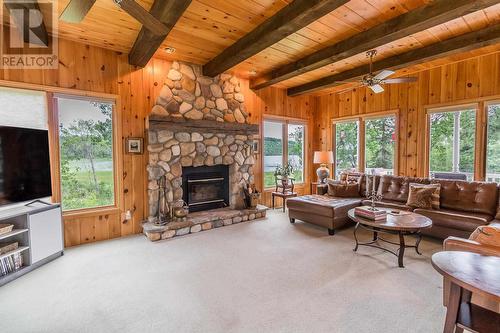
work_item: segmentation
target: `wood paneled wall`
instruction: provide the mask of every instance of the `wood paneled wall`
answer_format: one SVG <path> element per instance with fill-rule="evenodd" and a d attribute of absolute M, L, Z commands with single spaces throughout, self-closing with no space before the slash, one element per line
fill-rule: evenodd
<path fill-rule="evenodd" d="M 171 62 L 161 59 L 153 58 L 143 70 L 128 65 L 127 55 L 104 49 L 61 39 L 59 43 L 59 68 L 52 70 L 0 70 L 0 80 L 19 82 L 21 87 L 25 84 L 33 84 L 98 94 L 102 93 L 116 95 L 118 111 L 121 117 L 120 130 L 122 134 L 122 140 L 127 137 L 144 137 L 145 119 L 152 107 L 167 75 Z M 119 161 L 123 174 L 121 187 L 123 192 L 122 197 L 116 208 L 91 210 L 84 213 L 66 213 L 64 217 L 65 245 L 70 246 L 119 237 L 141 232 L 141 223 L 147 214 L 147 176 L 146 171 L 147 155 L 133 155 L 123 154 L 123 160 Z M 261 124 L 264 114 L 287 116 L 308 120 L 312 129 L 312 119 L 315 97 L 287 98 L 284 90 L 269 88 L 256 94 L 250 91 L 248 80 L 241 80 L 248 110 L 253 123 Z M 263 184 L 259 161 L 255 168 L 256 184 Z M 124 214 L 129 209 L 132 213 L 132 219 L 127 221 Z M 311 148 L 313 131 L 309 131 L 309 141 L 308 153 Z M 118 148 L 123 149 L 123 142 L 118 142 Z M 265 201 L 269 201 L 265 195 Z"/>
<path fill-rule="evenodd" d="M 300 120 L 306 123 L 305 158 L 305 171 L 304 184 L 296 185 L 296 191 L 300 194 L 306 194 L 310 193 L 310 182 L 315 179 L 315 171 L 312 167 L 314 122 L 313 116 L 316 108 L 316 97 L 309 95 L 294 97 L 288 97 L 285 90 L 271 87 L 254 92 L 248 88 L 248 81 L 244 81 L 247 86 L 243 89 L 245 96 L 246 107 L 250 110 L 252 123 L 260 124 L 261 133 L 260 140 L 261 152 L 257 157 L 256 171 L 255 175 L 256 183 L 260 185 L 259 188 L 263 189 L 262 160 L 263 143 L 262 130 L 263 120 L 267 117 L 274 117 Z M 264 190 L 261 201 L 262 204 L 271 207 L 271 194 L 272 190 Z M 281 206 L 282 201 L 278 198 L 275 203 L 277 207 Z"/>
<path fill-rule="evenodd" d="M 427 177 L 426 164 L 426 108 L 433 107 L 464 104 L 489 99 L 500 98 L 500 52 L 496 52 L 412 74 L 418 77 L 418 82 L 407 84 L 387 85 L 385 93 L 375 94 L 366 88 L 360 88 L 347 93 L 325 95 L 317 97 L 317 106 L 314 116 L 314 138 L 313 149 L 318 150 L 332 150 L 332 120 L 355 115 L 367 115 L 379 112 L 393 110 L 399 110 L 399 132 L 398 175 Z"/>

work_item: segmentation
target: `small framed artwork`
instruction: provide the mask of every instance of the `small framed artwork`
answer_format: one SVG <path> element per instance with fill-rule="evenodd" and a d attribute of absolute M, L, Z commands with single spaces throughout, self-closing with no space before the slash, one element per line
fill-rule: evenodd
<path fill-rule="evenodd" d="M 130 138 L 126 138 L 126 153 L 129 154 L 143 154 L 143 138 L 137 137 L 128 137 Z"/>
<path fill-rule="evenodd" d="M 254 154 L 259 154 L 259 141 L 258 139 L 254 139 L 253 142 L 252 146 L 252 150 Z"/>

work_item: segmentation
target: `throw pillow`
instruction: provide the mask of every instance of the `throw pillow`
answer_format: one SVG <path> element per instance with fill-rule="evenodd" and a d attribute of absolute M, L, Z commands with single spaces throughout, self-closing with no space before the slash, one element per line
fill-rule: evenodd
<path fill-rule="evenodd" d="M 328 186 L 328 195 L 334 197 L 360 197 L 359 192 L 359 185 L 357 184 L 335 184 L 329 183 Z"/>
<path fill-rule="evenodd" d="M 413 208 L 432 209 L 432 196 L 436 189 L 432 187 L 427 187 L 415 186 L 410 183 L 409 190 L 409 194 L 408 199 L 406 205 Z"/>
<path fill-rule="evenodd" d="M 480 226 L 473 232 L 469 238 L 471 240 L 473 240 L 481 244 L 493 246 L 500 247 L 500 228 L 489 226 Z"/>
<path fill-rule="evenodd" d="M 432 209 L 439 209 L 440 207 L 440 193 L 441 185 L 439 184 L 425 184 L 415 183 L 411 183 L 409 184 L 410 188 L 412 186 L 420 188 L 433 188 L 435 189 L 433 194 L 432 195 Z"/>

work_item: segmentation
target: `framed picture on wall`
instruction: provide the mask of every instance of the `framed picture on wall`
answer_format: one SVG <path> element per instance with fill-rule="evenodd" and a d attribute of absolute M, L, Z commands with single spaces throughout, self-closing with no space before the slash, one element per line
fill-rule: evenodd
<path fill-rule="evenodd" d="M 143 154 L 143 138 L 137 137 L 128 137 L 130 138 L 126 138 L 126 153 L 129 154 Z"/>

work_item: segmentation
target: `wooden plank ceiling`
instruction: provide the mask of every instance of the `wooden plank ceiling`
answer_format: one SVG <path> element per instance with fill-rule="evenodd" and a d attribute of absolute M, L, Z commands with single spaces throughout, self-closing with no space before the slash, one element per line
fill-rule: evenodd
<path fill-rule="evenodd" d="M 218 0 L 193 0 L 154 56 L 171 60 L 175 59 L 201 64 L 205 64 L 281 9 L 289 4 L 292 0 L 256 0 L 240 1 Z M 257 77 L 328 46 L 332 45 L 395 17 L 431 3 L 431 0 L 351 0 L 335 10 L 234 67 L 233 71 L 242 77 L 253 78 L 251 71 L 257 71 Z M 115 5 L 112 0 L 98 0 L 82 22 L 78 24 L 59 22 L 59 35 L 63 38 L 82 42 L 122 52 L 129 53 L 141 28 L 140 24 Z M 460 35 L 500 23 L 500 3 L 453 20 L 413 34 L 377 48 L 379 60 L 445 40 Z M 367 64 L 366 54 L 362 53 L 281 82 L 275 86 L 287 88 L 296 86 Z M 478 51 L 469 51 L 468 55 L 495 51 L 500 49 L 497 44 Z M 399 76 L 427 67 L 425 64 L 398 71 Z M 145 8 L 149 10 L 154 0 L 136 0 Z M 444 61 L 455 61 L 461 57 L 457 55 L 434 61 L 440 64 Z M 65 7 L 69 0 L 59 0 L 59 14 Z M 166 46 L 175 48 L 176 52 L 168 55 L 164 50 Z"/>

